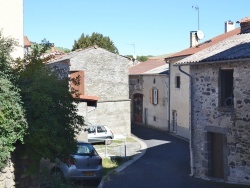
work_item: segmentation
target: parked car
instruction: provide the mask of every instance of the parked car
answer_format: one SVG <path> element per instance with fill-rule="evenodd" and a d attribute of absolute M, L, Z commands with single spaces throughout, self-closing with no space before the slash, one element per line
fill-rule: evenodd
<path fill-rule="evenodd" d="M 61 178 L 62 179 L 67 179 L 85 181 L 90 181 L 95 185 L 99 185 L 100 182 L 103 176 L 102 158 L 99 156 L 97 152 L 92 145 L 92 144 L 85 142 L 78 142 L 78 148 L 76 152 L 70 156 L 71 157 L 63 162 L 61 162 L 53 163 L 50 167 L 51 171 L 53 175 Z"/>
<path fill-rule="evenodd" d="M 107 126 L 101 125 L 89 125 L 87 131 L 88 129 L 88 142 L 91 143 L 105 142 L 105 140 L 107 145 L 108 145 L 112 143 L 112 142 L 111 138 L 112 140 L 114 137 L 113 133 Z"/>

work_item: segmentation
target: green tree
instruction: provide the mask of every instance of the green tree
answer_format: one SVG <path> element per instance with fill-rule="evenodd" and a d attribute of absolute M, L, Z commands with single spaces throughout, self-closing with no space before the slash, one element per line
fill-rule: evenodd
<path fill-rule="evenodd" d="M 25 117 L 24 111 L 21 100 L 20 92 L 19 88 L 15 86 L 16 77 L 11 66 L 13 65 L 13 60 L 10 55 L 11 51 L 12 51 L 15 44 L 13 39 L 3 37 L 0 31 L 0 170 L 6 165 L 6 161 L 10 158 L 10 154 L 16 149 L 14 145 L 18 140 L 22 141 L 26 131 L 27 127 L 27 123 Z"/>
<path fill-rule="evenodd" d="M 92 46 L 97 45 L 97 46 L 105 49 L 109 51 L 114 53 L 119 54 L 119 52 L 117 48 L 115 46 L 113 42 L 114 41 L 111 41 L 109 37 L 104 36 L 101 34 L 93 32 L 91 36 L 87 35 L 85 37 L 84 32 L 81 36 L 77 41 L 75 39 L 72 51 L 76 50 L 77 49 L 83 49 Z"/>
<path fill-rule="evenodd" d="M 43 49 L 40 51 L 38 46 L 35 46 L 31 55 L 27 56 L 25 59 L 26 64 L 24 69 L 20 65 L 18 69 L 20 76 L 18 83 L 20 85 L 22 98 L 26 111 L 26 115 L 28 123 L 28 133 L 24 138 L 25 143 L 24 146 L 24 154 L 30 158 L 33 164 L 31 166 L 35 167 L 29 170 L 38 170 L 38 165 L 41 158 L 45 158 L 53 160 L 57 158 L 62 159 L 66 159 L 76 148 L 76 136 L 79 132 L 84 124 L 83 116 L 78 115 L 77 103 L 72 96 L 69 90 L 69 82 L 68 78 L 63 79 L 59 79 L 57 72 L 50 69 L 45 63 L 50 57 L 42 58 L 42 55 L 46 50 L 49 45 L 48 41 L 43 41 Z"/>

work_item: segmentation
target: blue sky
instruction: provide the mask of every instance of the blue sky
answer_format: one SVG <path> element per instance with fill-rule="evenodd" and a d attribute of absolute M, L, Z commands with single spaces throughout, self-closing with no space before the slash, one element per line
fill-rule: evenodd
<path fill-rule="evenodd" d="M 111 38 L 121 55 L 132 55 L 135 49 L 136 55 L 154 55 L 154 56 L 177 52 L 189 47 L 189 32 L 198 29 L 198 12 L 192 6 L 199 6 L 199 21 L 200 29 L 205 34 L 205 38 L 200 42 L 205 41 L 224 32 L 224 21 L 231 20 L 235 22 L 243 18 L 250 16 L 249 4 L 249 0 L 170 0 L 80 0 L 24 0 L 24 34 L 28 37 L 30 41 L 39 42 L 45 38 L 57 46 L 72 49 L 73 42 L 80 37 L 82 33 L 90 35 L 94 32 L 100 33 Z M 235 27 L 239 27 L 238 23 Z"/>

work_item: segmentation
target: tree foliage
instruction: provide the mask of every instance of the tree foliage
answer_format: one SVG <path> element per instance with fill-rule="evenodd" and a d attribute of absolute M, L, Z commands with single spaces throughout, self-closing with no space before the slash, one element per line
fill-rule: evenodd
<path fill-rule="evenodd" d="M 149 58 L 150 57 L 152 56 L 137 56 L 136 59 L 136 60 L 140 62 L 144 62 L 148 60 Z M 133 56 L 131 55 L 127 55 L 127 57 L 131 57 L 129 58 L 133 59 Z"/>
<path fill-rule="evenodd" d="M 83 49 L 92 46 L 97 45 L 97 46 L 105 49 L 109 51 L 114 53 L 119 54 L 119 52 L 117 48 L 115 46 L 113 42 L 114 41 L 111 41 L 109 37 L 104 36 L 101 34 L 93 32 L 91 36 L 87 35 L 85 37 L 84 32 L 81 36 L 77 41 L 75 39 L 74 43 L 72 51 L 73 49 L 73 51 L 77 49 Z"/>
<path fill-rule="evenodd" d="M 28 156 L 34 163 L 33 166 L 38 165 L 41 158 L 47 158 L 53 160 L 57 158 L 64 159 L 70 155 L 76 148 L 76 135 L 84 124 L 83 116 L 78 115 L 77 105 L 69 90 L 69 82 L 68 78 L 63 79 L 59 79 L 57 72 L 53 71 L 43 63 L 51 57 L 41 58 L 41 56 L 46 50 L 49 43 L 45 41 L 43 44 L 44 48 L 40 51 L 38 46 L 34 48 L 32 54 L 27 56 L 25 60 L 26 63 L 25 68 L 19 67 L 18 71 L 20 75 L 18 82 L 20 86 L 22 99 L 26 110 L 26 115 L 28 123 L 28 134 L 24 136 L 25 146 L 24 154 Z"/>
<path fill-rule="evenodd" d="M 11 153 L 15 148 L 14 144 L 19 140 L 22 141 L 26 131 L 27 127 L 27 123 L 25 117 L 24 110 L 22 106 L 21 97 L 19 93 L 20 92 L 19 88 L 15 86 L 15 82 L 17 79 L 15 75 L 11 66 L 13 65 L 13 60 L 10 55 L 11 51 L 12 51 L 15 44 L 14 40 L 9 38 L 4 38 L 0 31 L 0 169 L 6 165 L 6 162 L 9 158 Z"/>

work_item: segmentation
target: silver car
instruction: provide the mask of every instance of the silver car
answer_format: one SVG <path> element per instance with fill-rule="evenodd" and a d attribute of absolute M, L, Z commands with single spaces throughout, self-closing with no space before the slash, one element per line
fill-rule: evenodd
<path fill-rule="evenodd" d="M 103 176 L 102 158 L 100 157 L 92 145 L 92 144 L 84 142 L 78 142 L 78 149 L 76 153 L 71 155 L 71 157 L 65 161 L 64 162 L 60 162 L 52 167 L 52 173 L 57 174 L 61 174 L 62 178 L 75 180 L 89 180 L 94 184 L 98 186 Z"/>
<path fill-rule="evenodd" d="M 105 142 L 105 140 L 107 145 L 108 143 L 108 145 L 112 143 L 112 142 L 111 138 L 112 140 L 114 137 L 113 133 L 107 126 L 101 125 L 89 125 L 87 131 L 88 129 L 88 142 L 91 143 Z"/>

